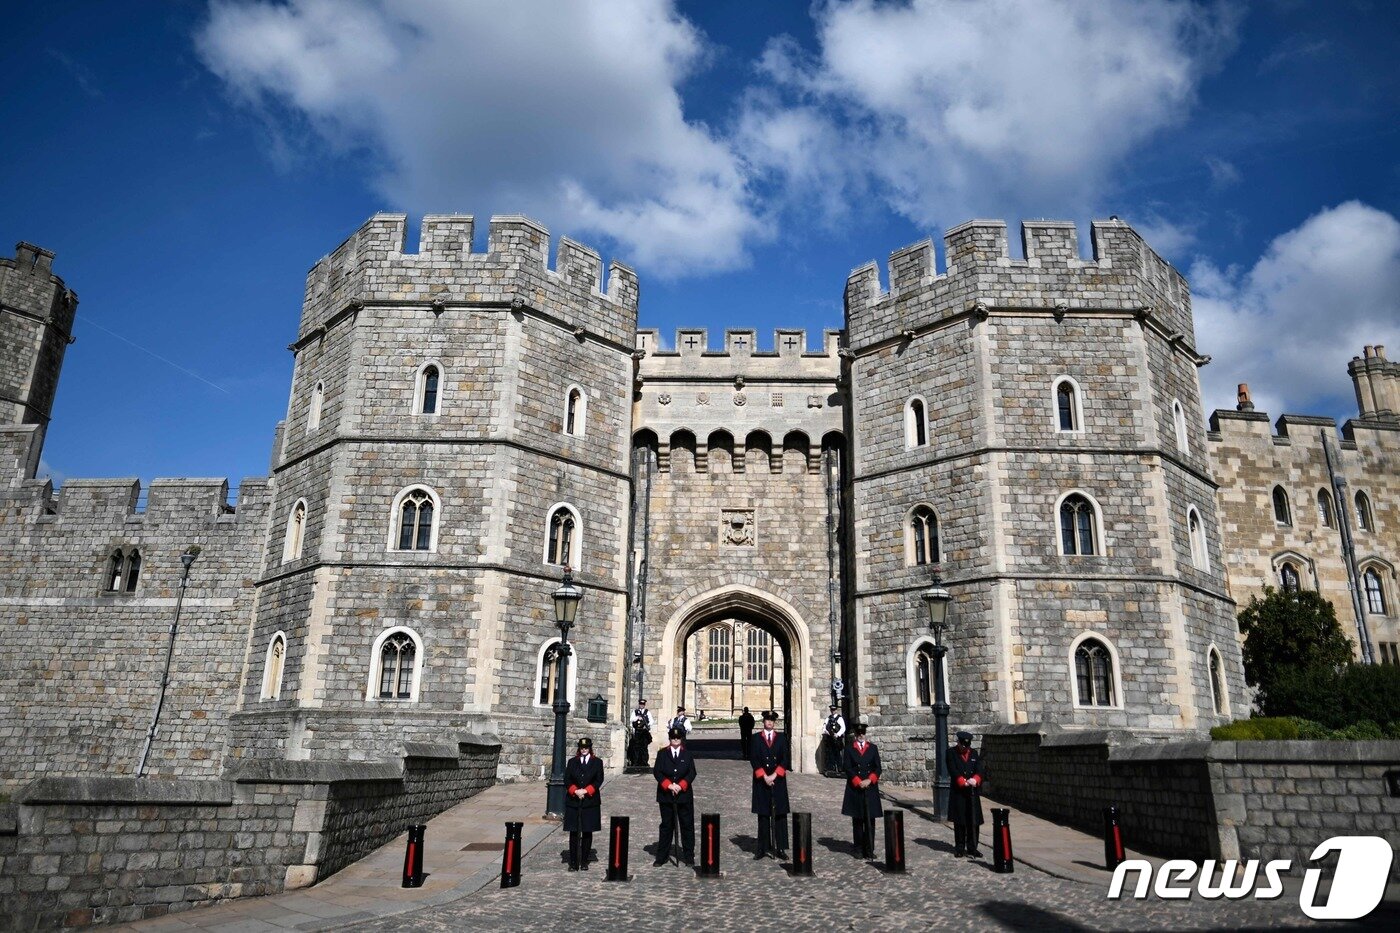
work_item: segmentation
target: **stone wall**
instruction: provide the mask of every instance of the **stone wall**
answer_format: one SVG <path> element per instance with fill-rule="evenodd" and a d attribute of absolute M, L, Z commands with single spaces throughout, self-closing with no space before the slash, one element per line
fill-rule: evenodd
<path fill-rule="evenodd" d="M 108 778 L 43 778 L 30 784 L 12 807 L 0 808 L 0 915 L 5 929 L 83 925 L 150 918 L 235 897 L 263 895 L 312 884 L 373 851 L 396 836 L 493 784 L 500 747 L 495 737 L 461 736 L 456 744 L 410 745 L 402 763 L 261 762 L 237 766 L 217 781 Z"/>
<path fill-rule="evenodd" d="M 1104 807 L 1117 805 L 1128 846 L 1168 858 L 1289 859 L 1297 867 L 1304 865 L 1315 847 L 1333 835 L 1378 835 L 1394 842 L 1400 838 L 1400 798 L 1390 796 L 1385 775 L 1400 768 L 1400 742 L 1338 742 L 1326 741 L 1142 743 L 1116 732 L 1066 732 L 1053 725 L 990 726 L 982 738 L 988 795 L 997 801 L 1102 836 Z M 1392 881 L 1400 881 L 1399 863 L 1392 868 Z"/>

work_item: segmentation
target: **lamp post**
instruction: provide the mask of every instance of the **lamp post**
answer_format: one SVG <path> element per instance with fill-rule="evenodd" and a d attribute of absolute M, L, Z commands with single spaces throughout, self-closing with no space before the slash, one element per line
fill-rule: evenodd
<path fill-rule="evenodd" d="M 583 595 L 581 588 L 574 584 L 570 570 L 566 565 L 561 586 L 552 593 L 556 622 L 560 632 L 560 642 L 556 657 L 557 667 L 553 708 L 555 717 L 551 774 L 547 787 L 547 804 L 546 819 L 563 819 L 565 800 L 564 770 L 566 755 L 566 718 L 570 708 L 568 700 L 568 659 L 570 652 L 567 636 L 575 621 L 578 605 Z"/>
<path fill-rule="evenodd" d="M 931 586 L 920 594 L 928 614 L 929 625 L 934 639 L 933 660 L 935 735 L 935 760 L 934 799 L 935 819 L 941 821 L 948 817 L 950 782 L 947 770 L 948 722 L 949 709 L 943 675 L 943 662 L 947 649 L 942 640 L 944 633 L 952 631 L 948 619 L 948 611 L 952 598 L 935 571 Z"/>
<path fill-rule="evenodd" d="M 157 730 L 170 678 L 174 647 L 188 578 L 192 564 L 201 551 L 199 545 L 192 545 L 181 555 L 182 573 L 179 585 L 175 614 L 169 632 L 163 675 L 157 702 L 152 721 L 147 732 L 136 772 L 136 778 L 144 777 L 148 759 Z"/>

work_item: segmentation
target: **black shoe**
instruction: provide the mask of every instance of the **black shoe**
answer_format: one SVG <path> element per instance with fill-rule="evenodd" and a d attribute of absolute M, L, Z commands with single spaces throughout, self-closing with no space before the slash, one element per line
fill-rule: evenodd
<path fill-rule="evenodd" d="M 973 858 L 979 858 L 983 856 L 979 849 L 972 849 L 967 852 L 968 857 Z"/>
<path fill-rule="evenodd" d="M 787 861 L 789 858 L 788 854 L 785 850 L 779 849 L 776 854 L 776 857 L 781 861 Z"/>
<path fill-rule="evenodd" d="M 759 851 L 754 857 L 755 860 L 764 860 L 767 856 L 767 851 Z"/>
<path fill-rule="evenodd" d="M 963 858 L 965 854 L 963 850 L 959 849 L 955 849 L 953 855 L 957 858 Z"/>
<path fill-rule="evenodd" d="M 653 865 L 655 867 L 659 867 L 665 865 L 669 862 L 669 857 L 658 857 L 654 860 Z"/>
<path fill-rule="evenodd" d="M 694 866 L 694 858 L 693 854 L 688 853 L 683 855 L 681 860 L 684 864 Z"/>

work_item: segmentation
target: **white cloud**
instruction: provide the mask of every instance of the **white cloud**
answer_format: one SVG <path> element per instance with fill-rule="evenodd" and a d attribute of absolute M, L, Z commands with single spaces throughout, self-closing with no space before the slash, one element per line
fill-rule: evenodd
<path fill-rule="evenodd" d="M 855 195 L 847 180 L 873 184 L 891 208 L 919 225 L 945 225 L 971 216 L 1080 210 L 1110 185 L 1114 169 L 1135 149 L 1189 112 L 1201 80 L 1233 45 L 1235 18 L 1231 8 L 1162 0 L 1128 4 L 1087 4 L 1071 0 L 980 0 L 916 0 L 902 5 L 869 0 L 835 0 L 815 7 L 820 54 L 809 58 L 789 39 L 774 40 L 760 67 L 782 94 L 751 95 L 739 129 L 745 152 L 760 166 L 786 182 L 809 183 L 824 210 Z"/>
<path fill-rule="evenodd" d="M 393 3 L 370 0 L 292 0 L 287 6 L 260 0 L 216 2 L 197 42 L 203 61 L 246 102 L 290 110 L 337 148 L 367 147 L 382 167 L 374 185 L 393 208 L 421 212 L 527 212 L 566 233 L 607 237 L 630 261 L 658 273 L 702 272 L 742 266 L 748 246 L 769 233 L 755 205 L 743 164 L 728 142 L 706 126 L 686 119 L 677 85 L 705 59 L 705 40 L 674 8 L 674 0 L 615 0 L 607 4 L 514 0 L 506 5 L 439 0 Z"/>
<path fill-rule="evenodd" d="M 1357 410 L 1346 363 L 1368 344 L 1385 344 L 1400 351 L 1400 316 L 1396 311 L 1396 297 L 1400 292 L 1400 222 L 1392 215 L 1354 200 L 1323 210 L 1273 240 L 1261 258 L 1247 271 L 1233 267 L 1223 269 L 1201 258 L 1193 264 L 1190 275 L 1199 350 L 1213 356 L 1213 362 L 1201 371 L 1205 408 L 1234 408 L 1236 383 L 1249 382 L 1256 408 L 1276 416 L 1285 412 L 1350 416 Z"/>

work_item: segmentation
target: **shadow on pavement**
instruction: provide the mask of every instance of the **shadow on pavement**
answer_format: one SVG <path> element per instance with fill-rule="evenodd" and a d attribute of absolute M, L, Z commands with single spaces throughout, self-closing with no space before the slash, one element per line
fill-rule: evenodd
<path fill-rule="evenodd" d="M 951 856 L 954 851 L 953 845 L 947 842 L 942 840 L 923 838 L 914 838 L 913 842 L 936 852 L 945 853 Z"/>
<path fill-rule="evenodd" d="M 850 857 L 854 857 L 856 853 L 856 848 L 853 842 L 833 837 L 820 837 L 815 841 L 820 845 L 824 847 L 832 853 Z"/>
<path fill-rule="evenodd" d="M 992 919 L 1003 925 L 1016 929 L 1043 931 L 1084 931 L 1088 928 L 1065 918 L 1061 915 L 1045 909 L 1024 903 L 1005 901 L 987 901 L 980 904 L 980 909 Z"/>

